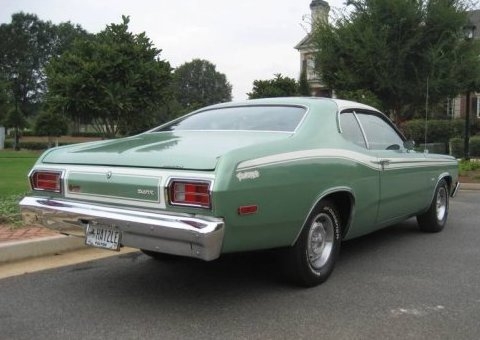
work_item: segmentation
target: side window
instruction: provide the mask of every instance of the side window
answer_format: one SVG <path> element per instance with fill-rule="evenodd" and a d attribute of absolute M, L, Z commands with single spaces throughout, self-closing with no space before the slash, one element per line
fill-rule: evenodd
<path fill-rule="evenodd" d="M 397 150 L 401 148 L 403 144 L 403 141 L 399 134 L 385 121 L 381 118 L 375 115 L 371 114 L 359 113 L 357 115 L 365 133 L 368 144 L 370 149 L 377 150 Z"/>
<path fill-rule="evenodd" d="M 365 138 L 364 140 L 363 134 L 356 118 L 353 112 L 343 112 L 340 116 L 340 123 L 342 134 L 344 138 L 357 145 L 366 148 Z"/>

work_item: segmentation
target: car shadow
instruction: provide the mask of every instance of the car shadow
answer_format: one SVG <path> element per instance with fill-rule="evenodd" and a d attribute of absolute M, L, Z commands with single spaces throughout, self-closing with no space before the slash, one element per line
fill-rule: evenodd
<path fill-rule="evenodd" d="M 210 262 L 187 258 L 178 258 L 164 261 L 152 259 L 140 252 L 125 254 L 106 260 L 104 264 L 86 264 L 70 269 L 79 273 L 88 271 L 93 278 L 82 286 L 89 291 L 90 296 L 96 292 L 104 297 L 110 294 L 102 294 L 102 286 L 112 294 L 125 296 L 127 291 L 130 298 L 137 298 L 144 301 L 161 297 L 165 299 L 195 299 L 199 296 L 232 299 L 237 295 L 242 296 L 246 291 L 256 294 L 267 294 L 274 286 L 276 290 L 296 292 L 301 288 L 295 286 L 286 278 L 281 253 L 277 250 L 232 254 L 226 254 L 217 260 Z M 325 287 L 339 284 L 342 277 L 348 274 L 348 267 L 353 266 L 360 261 L 369 262 L 372 256 L 382 256 L 382 250 L 401 245 L 408 247 L 408 239 L 418 237 L 419 232 L 415 222 L 410 220 L 353 240 L 344 242 L 336 269 L 330 279 L 320 287 L 327 291 Z M 118 268 L 99 275 L 110 267 Z M 336 270 L 345 274 L 336 276 Z"/>

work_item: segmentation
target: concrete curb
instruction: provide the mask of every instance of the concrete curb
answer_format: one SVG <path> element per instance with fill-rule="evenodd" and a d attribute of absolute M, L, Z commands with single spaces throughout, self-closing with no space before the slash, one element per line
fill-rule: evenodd
<path fill-rule="evenodd" d="M 460 190 L 480 190 L 480 184 L 478 183 L 461 183 L 460 186 Z"/>
<path fill-rule="evenodd" d="M 63 235 L 56 235 L 48 237 L 18 241 L 0 243 L 0 264 L 2 263 L 11 262 L 34 257 L 38 257 L 48 255 L 52 255 L 57 253 L 64 252 L 85 248 L 84 239 L 76 237 L 71 237 Z"/>

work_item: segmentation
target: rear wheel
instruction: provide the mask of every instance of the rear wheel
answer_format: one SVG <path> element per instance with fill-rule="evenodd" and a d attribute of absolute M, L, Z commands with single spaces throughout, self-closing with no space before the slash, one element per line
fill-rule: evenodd
<path fill-rule="evenodd" d="M 438 183 L 436 188 L 433 200 L 428 210 L 423 214 L 417 216 L 417 219 L 420 230 L 433 233 L 436 232 L 440 232 L 445 226 L 447 221 L 449 206 L 449 190 L 447 182 L 443 179 Z"/>
<path fill-rule="evenodd" d="M 288 250 L 287 259 L 287 267 L 290 275 L 295 282 L 303 286 L 311 287 L 322 283 L 329 277 L 332 272 L 339 253 L 341 240 L 341 228 L 339 214 L 334 204 L 328 200 L 323 200 L 317 206 L 310 215 L 295 245 Z"/>

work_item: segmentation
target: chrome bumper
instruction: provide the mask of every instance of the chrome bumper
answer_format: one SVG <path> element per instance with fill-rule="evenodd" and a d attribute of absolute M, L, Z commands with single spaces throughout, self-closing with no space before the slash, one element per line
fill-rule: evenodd
<path fill-rule="evenodd" d="M 40 197 L 25 197 L 20 203 L 22 217 L 27 224 L 38 224 L 63 234 L 84 237 L 86 228 L 89 224 L 105 224 L 114 226 L 122 233 L 121 244 L 130 247 L 202 259 L 207 261 L 217 259 L 220 255 L 223 241 L 224 229 L 224 223 L 222 219 L 204 216 L 194 216 L 175 214 L 155 213 L 109 207 L 100 205 L 80 203 L 54 199 L 48 199 Z"/>

